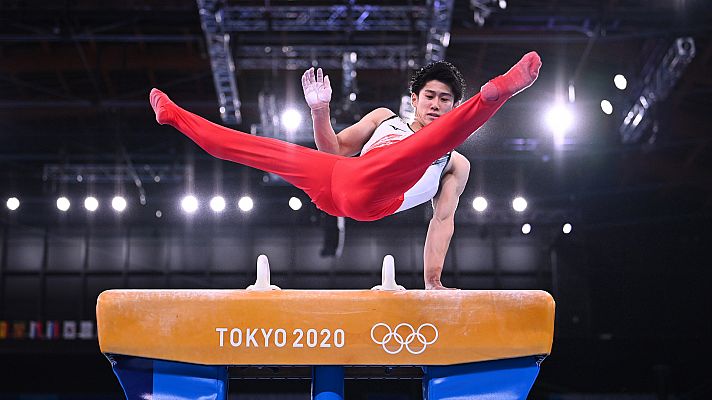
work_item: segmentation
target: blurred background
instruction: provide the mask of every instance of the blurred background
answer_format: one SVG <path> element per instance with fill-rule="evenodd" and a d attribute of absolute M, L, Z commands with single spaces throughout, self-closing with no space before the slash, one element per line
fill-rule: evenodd
<path fill-rule="evenodd" d="M 394 254 L 398 282 L 410 289 L 422 289 L 422 248 L 432 209 L 429 203 L 371 224 L 337 219 L 318 211 L 304 194 L 275 176 L 210 157 L 179 132 L 156 123 L 147 98 L 150 88 L 159 87 L 180 105 L 215 122 L 248 132 L 314 147 L 310 119 L 300 86 L 300 75 L 311 66 L 324 68 L 335 88 L 331 108 L 336 129 L 347 127 L 375 108 L 385 106 L 406 117 L 412 112 L 403 101 L 412 72 L 431 61 L 446 59 L 460 68 L 468 83 L 466 99 L 533 49 L 544 62 L 537 84 L 517 96 L 457 150 L 472 162 L 470 179 L 457 211 L 456 228 L 444 269 L 443 284 L 464 289 L 544 289 L 557 301 L 555 340 L 530 399 L 712 399 L 712 262 L 708 253 L 712 244 L 712 5 L 707 0 L 527 0 L 299 1 L 0 1 L 0 399 L 120 399 L 122 390 L 97 345 L 94 309 L 99 292 L 114 288 L 243 288 L 253 282 L 257 255 L 269 255 L 273 283 L 287 289 L 367 289 L 379 283 L 382 256 Z M 243 379 L 231 382 L 231 398 L 309 398 L 309 380 L 270 381 Z M 419 380 L 347 381 L 347 399 L 420 399 Z"/>

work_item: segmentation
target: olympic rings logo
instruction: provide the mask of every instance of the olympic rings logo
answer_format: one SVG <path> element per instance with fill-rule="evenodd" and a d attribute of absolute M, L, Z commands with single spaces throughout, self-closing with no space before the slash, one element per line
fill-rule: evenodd
<path fill-rule="evenodd" d="M 422 354 L 428 346 L 436 342 L 439 334 L 437 329 L 433 324 L 427 323 L 422 324 L 417 330 L 408 323 L 400 323 L 393 329 L 388 325 L 384 323 L 376 323 L 371 330 L 371 339 L 377 344 L 381 345 L 384 351 L 389 354 L 398 354 L 405 347 L 407 351 L 414 355 Z M 385 332 L 378 327 L 380 327 L 385 327 Z M 377 341 L 376 336 L 381 337 L 381 339 Z M 382 331 L 376 335 L 377 330 Z"/>

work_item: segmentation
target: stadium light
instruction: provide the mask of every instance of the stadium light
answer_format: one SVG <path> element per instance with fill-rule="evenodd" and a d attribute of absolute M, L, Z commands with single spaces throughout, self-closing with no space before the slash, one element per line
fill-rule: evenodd
<path fill-rule="evenodd" d="M 475 210 L 479 212 L 482 212 L 486 210 L 488 206 L 487 200 L 483 197 L 482 196 L 478 196 L 473 200 L 472 205 Z"/>
<path fill-rule="evenodd" d="M 6 205 L 9 210 L 14 211 L 18 209 L 20 205 L 20 203 L 19 199 L 15 197 L 12 197 L 7 200 Z"/>
<path fill-rule="evenodd" d="M 91 196 L 87 196 L 84 201 L 84 205 L 85 209 L 91 212 L 97 211 L 98 207 L 98 201 L 95 197 Z"/>
<path fill-rule="evenodd" d="M 608 115 L 611 115 L 613 111 L 613 107 L 609 100 L 603 99 L 600 104 L 603 112 Z"/>
<path fill-rule="evenodd" d="M 239 199 L 238 204 L 239 209 L 243 211 L 244 212 L 248 212 L 252 210 L 254 206 L 254 203 L 250 196 L 244 196 Z"/>
<path fill-rule="evenodd" d="M 512 206 L 514 210 L 518 212 L 522 212 L 525 211 L 528 205 L 526 200 L 522 197 L 516 197 L 512 202 Z"/>
<path fill-rule="evenodd" d="M 530 224 L 528 223 L 522 224 L 521 231 L 524 235 L 528 235 L 531 231 L 532 228 Z"/>
<path fill-rule="evenodd" d="M 288 109 L 281 115 L 281 121 L 282 125 L 286 130 L 291 131 L 295 131 L 300 125 L 302 121 L 302 117 L 300 113 L 293 109 Z"/>
<path fill-rule="evenodd" d="M 289 201 L 289 205 L 292 210 L 296 211 L 302 208 L 302 202 L 299 198 L 295 197 L 291 197 Z"/>
<path fill-rule="evenodd" d="M 119 212 L 123 212 L 126 208 L 127 206 L 127 202 L 124 197 L 120 196 L 115 196 L 112 200 L 112 207 L 115 211 Z"/>
<path fill-rule="evenodd" d="M 182 199 L 181 204 L 182 209 L 187 213 L 191 214 L 197 211 L 199 204 L 197 198 L 192 195 L 187 195 Z"/>
<path fill-rule="evenodd" d="M 210 205 L 211 209 L 215 212 L 220 212 L 224 211 L 226 207 L 226 203 L 224 198 L 221 196 L 215 196 L 210 200 Z"/>
<path fill-rule="evenodd" d="M 545 117 L 546 123 L 554 136 L 555 142 L 557 144 L 562 144 L 565 136 L 571 128 L 573 124 L 573 115 L 570 109 L 564 104 L 556 104 L 547 112 Z"/>
<path fill-rule="evenodd" d="M 66 197 L 62 196 L 57 199 L 56 204 L 57 208 L 61 211 L 66 212 L 70 208 L 71 204 L 69 200 Z"/>

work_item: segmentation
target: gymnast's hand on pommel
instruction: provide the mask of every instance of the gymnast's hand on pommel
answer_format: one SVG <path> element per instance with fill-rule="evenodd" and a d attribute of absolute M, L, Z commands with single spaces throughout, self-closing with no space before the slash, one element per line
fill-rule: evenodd
<path fill-rule="evenodd" d="M 321 67 L 315 71 L 313 67 L 306 71 L 302 76 L 302 83 L 305 100 L 312 111 L 328 107 L 331 99 L 332 91 L 328 75 L 324 76 Z"/>
<path fill-rule="evenodd" d="M 426 290 L 460 290 L 459 288 L 455 288 L 445 287 L 438 279 L 437 281 L 431 282 L 426 282 L 425 287 Z"/>

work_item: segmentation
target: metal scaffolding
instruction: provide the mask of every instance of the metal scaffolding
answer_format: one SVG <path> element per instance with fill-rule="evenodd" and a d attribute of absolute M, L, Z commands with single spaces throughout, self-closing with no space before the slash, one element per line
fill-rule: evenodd
<path fill-rule="evenodd" d="M 68 164 L 44 164 L 42 177 L 44 181 L 60 183 L 79 183 L 83 182 L 94 183 L 137 182 L 148 182 L 179 183 L 184 182 L 188 166 L 181 164 L 154 163 L 143 164 L 138 168 L 124 164 L 94 164 L 90 163 Z"/>
<path fill-rule="evenodd" d="M 436 61 L 445 59 L 445 53 L 450 41 L 450 31 L 452 16 L 453 4 L 453 0 L 432 0 L 430 12 L 431 12 L 430 25 L 426 41 L 424 65 Z"/>
<path fill-rule="evenodd" d="M 223 15 L 224 2 L 218 0 L 197 0 L 202 29 L 205 35 L 207 48 L 210 58 L 215 87 L 218 98 L 220 115 L 225 124 L 241 124 L 240 99 L 235 75 L 236 71 L 230 48 L 230 36 L 223 27 L 224 20 Z"/>
<path fill-rule="evenodd" d="M 691 62 L 695 55 L 695 46 L 693 38 L 689 37 L 677 38 L 667 50 L 661 60 L 652 59 L 644 66 L 641 80 L 642 84 L 640 90 L 636 92 L 636 97 L 631 108 L 627 113 L 619 129 L 622 142 L 628 144 L 638 143 L 651 121 L 648 116 L 648 110 L 656 103 L 666 98 L 672 88 L 676 84 L 687 65 Z"/>
<path fill-rule="evenodd" d="M 415 45 L 372 46 L 362 45 L 346 45 L 321 45 L 317 46 L 303 45 L 277 46 L 262 46 L 254 45 L 240 46 L 235 49 L 238 67 L 242 70 L 253 69 L 270 69 L 275 68 L 291 70 L 307 69 L 315 65 L 316 60 L 320 68 L 337 69 L 342 68 L 343 53 L 356 53 L 358 58 L 354 65 L 357 69 L 403 69 L 416 68 L 421 65 L 422 53 L 422 47 Z"/>
<path fill-rule="evenodd" d="M 344 5 L 317 6 L 229 6 L 224 9 L 224 27 L 227 32 L 274 31 L 333 32 L 356 31 L 398 31 L 402 32 L 425 31 L 430 27 L 429 12 L 428 7 L 419 5 L 398 6 L 359 5 L 352 3 Z"/>
<path fill-rule="evenodd" d="M 229 5 L 220 0 L 197 0 L 210 58 L 222 118 L 225 123 L 240 123 L 240 104 L 235 76 L 235 65 L 241 70 L 256 69 L 305 69 L 315 66 L 332 69 L 344 69 L 343 87 L 345 95 L 353 97 L 357 92 L 354 86 L 357 69 L 414 69 L 433 61 L 442 60 L 449 45 L 453 0 L 429 0 L 419 5 L 388 6 L 355 4 L 355 0 L 343 5 L 321 6 L 251 6 Z M 307 32 L 289 44 L 264 43 L 266 37 L 244 37 L 244 44 L 230 48 L 230 33 L 275 32 Z M 360 32 L 388 34 L 394 45 L 353 44 L 351 34 Z M 333 38 L 333 43 L 323 44 L 313 33 L 319 32 L 341 33 Z M 375 40 L 362 38 L 366 42 Z M 237 62 L 233 62 L 233 53 Z M 302 44 L 306 40 L 309 44 Z"/>
<path fill-rule="evenodd" d="M 357 74 L 355 66 L 358 59 L 358 53 L 354 52 L 344 52 L 342 56 L 342 68 L 343 72 L 342 85 L 342 92 L 345 97 L 342 103 L 342 109 L 346 112 L 350 111 L 352 112 L 357 108 L 354 102 L 356 101 L 358 92 L 357 78 Z"/>

